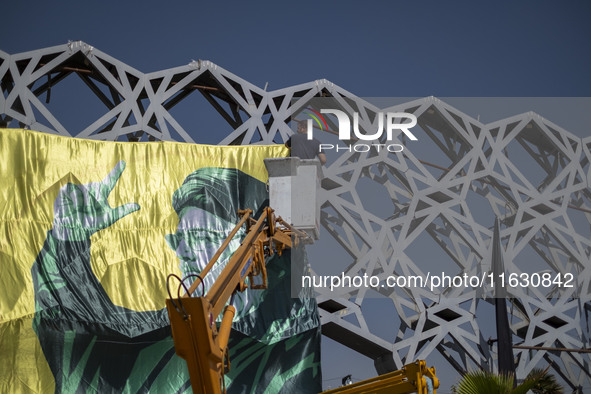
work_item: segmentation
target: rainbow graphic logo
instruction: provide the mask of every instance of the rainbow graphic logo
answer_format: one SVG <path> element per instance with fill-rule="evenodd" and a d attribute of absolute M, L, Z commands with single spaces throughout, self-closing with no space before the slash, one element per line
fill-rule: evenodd
<path fill-rule="evenodd" d="M 328 127 L 326 122 L 323 116 L 318 112 L 308 107 L 307 110 L 312 112 L 305 112 L 305 115 L 306 114 L 313 118 L 318 125 L 318 126 L 321 130 L 322 131 L 328 131 Z M 323 126 L 324 123 L 324 128 Z"/>

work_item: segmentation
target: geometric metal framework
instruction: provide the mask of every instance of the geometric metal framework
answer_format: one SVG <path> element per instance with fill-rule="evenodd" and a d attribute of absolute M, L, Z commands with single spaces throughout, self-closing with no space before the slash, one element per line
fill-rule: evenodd
<path fill-rule="evenodd" d="M 292 133 L 290 122 L 317 97 L 332 98 L 336 106 L 348 112 L 358 112 L 361 127 L 368 130 L 375 126 L 377 111 L 410 112 L 419 120 L 412 133 L 419 136 L 419 143 L 400 142 L 407 146 L 403 153 L 375 152 L 343 152 L 323 170 L 326 179 L 322 193 L 322 226 L 352 259 L 343 270 L 348 275 L 426 275 L 429 268 L 417 253 L 427 245 L 448 275 L 482 275 L 491 270 L 493 218 L 501 219 L 501 241 L 506 272 L 520 273 L 573 273 L 573 288 L 511 287 L 508 311 L 514 342 L 544 349 L 514 349 L 518 378 L 524 378 L 534 366 L 546 362 L 576 391 L 591 385 L 591 354 L 553 351 L 546 348 L 588 349 L 590 345 L 589 313 L 591 308 L 591 181 L 590 176 L 591 138 L 582 139 L 532 112 L 485 124 L 435 98 L 420 99 L 382 109 L 328 81 L 320 80 L 268 92 L 208 61 L 194 61 L 185 66 L 145 74 L 82 42 L 73 43 L 12 55 L 0 51 L 0 126 L 17 126 L 67 136 L 105 140 L 134 141 L 168 140 L 197 142 L 169 111 L 192 94 L 201 94 L 229 125 L 229 134 L 214 136 L 220 144 L 282 144 Z M 439 352 L 459 373 L 475 367 L 495 370 L 496 347 L 488 345 L 483 326 L 492 301 L 490 292 L 479 288 L 450 287 L 441 289 L 379 288 L 345 290 L 340 294 L 317 290 L 324 334 L 375 360 L 378 373 L 397 368 L 415 359 L 428 359 L 433 352 Z M 67 130 L 47 105 L 52 92 L 71 74 L 79 78 L 104 106 L 104 112 L 81 130 Z M 376 333 L 375 324 L 366 314 L 371 298 L 368 291 L 391 300 L 389 314 L 398 316 L 399 326 L 388 339 Z M 366 190 L 383 195 L 388 215 L 377 213 L 363 201 Z"/>

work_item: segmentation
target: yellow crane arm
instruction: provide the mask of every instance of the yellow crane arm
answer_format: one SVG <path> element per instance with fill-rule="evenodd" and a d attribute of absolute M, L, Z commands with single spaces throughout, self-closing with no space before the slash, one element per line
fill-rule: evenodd
<path fill-rule="evenodd" d="M 412 393 L 427 394 L 436 393 L 436 390 L 439 386 L 439 382 L 436 376 L 434 367 L 428 368 L 424 360 L 419 360 L 413 363 L 405 365 L 402 369 L 388 373 L 363 381 L 324 392 L 321 394 L 358 394 L 362 393 L 383 394 L 401 394 Z"/>
<path fill-rule="evenodd" d="M 251 218 L 252 210 L 239 211 L 241 219 L 209 262 L 183 296 L 167 299 L 166 304 L 169 316 L 176 353 L 186 360 L 194 393 L 215 394 L 225 392 L 224 374 L 230 367 L 227 346 L 235 309 L 231 304 L 225 306 L 235 292 L 245 290 L 248 286 L 245 278 L 250 278 L 248 282 L 252 289 L 267 289 L 267 277 L 265 259 L 276 252 L 280 255 L 283 250 L 292 248 L 292 234 L 295 244 L 304 234 L 290 226 L 279 218 L 275 218 L 273 210 L 267 207 L 257 221 Z M 206 294 L 198 297 L 191 296 L 203 282 L 203 280 L 236 234 L 244 225 L 248 226 L 246 236 Z M 215 322 L 223 310 L 223 315 L 219 330 Z M 254 276 L 261 277 L 263 283 L 255 285 Z M 179 288 L 184 287 L 182 280 Z"/>
<path fill-rule="evenodd" d="M 275 218 L 272 208 L 266 208 L 258 220 L 253 220 L 251 210 L 239 211 L 241 219 L 203 270 L 189 288 L 185 288 L 182 279 L 178 291 L 177 298 L 170 297 L 166 301 L 176 353 L 187 362 L 193 392 L 211 394 L 225 393 L 224 375 L 230 367 L 228 344 L 232 321 L 235 314 L 235 308 L 232 304 L 226 305 L 236 291 L 245 291 L 247 286 L 253 289 L 267 289 L 266 259 L 276 252 L 280 255 L 284 249 L 288 249 L 307 236 L 286 223 L 280 218 Z M 435 375 L 435 368 L 427 368 L 425 361 L 419 361 L 406 365 L 402 369 L 361 382 L 324 392 L 324 394 L 383 393 L 412 393 L 427 394 L 434 393 L 439 386 L 439 382 Z M 247 228 L 246 236 L 206 294 L 196 297 L 192 296 L 233 238 L 245 224 Z M 218 330 L 216 320 L 223 310 L 222 320 Z M 256 285 L 253 277 L 260 277 L 262 283 Z M 180 288 L 186 289 L 184 296 L 180 295 Z"/>

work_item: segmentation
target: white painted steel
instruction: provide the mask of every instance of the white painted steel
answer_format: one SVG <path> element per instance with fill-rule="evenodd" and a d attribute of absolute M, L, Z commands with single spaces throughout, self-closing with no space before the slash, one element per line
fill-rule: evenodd
<path fill-rule="evenodd" d="M 522 259 L 524 249 L 532 252 L 538 271 L 574 273 L 576 279 L 572 291 L 561 293 L 532 288 L 513 288 L 510 321 L 513 334 L 528 346 L 590 348 L 589 311 L 591 307 L 591 238 L 574 224 L 576 220 L 591 224 L 590 153 L 591 137 L 581 139 L 534 113 L 524 113 L 486 125 L 433 97 L 407 102 L 385 110 L 410 112 L 417 117 L 424 134 L 446 158 L 447 165 L 431 166 L 428 157 L 416 157 L 409 148 L 404 155 L 345 152 L 325 167 L 324 174 L 330 184 L 320 195 L 323 232 L 330 234 L 353 259 L 345 274 L 401 275 L 426 274 L 423 262 L 411 256 L 421 234 L 428 234 L 439 250 L 433 252 L 452 261 L 457 274 L 481 275 L 490 269 L 492 224 L 477 218 L 484 206 L 502 220 L 501 236 L 507 272 L 531 272 L 531 259 Z M 348 113 L 359 112 L 362 128 L 369 129 L 373 113 L 381 109 L 324 79 L 268 92 L 210 62 L 199 60 L 188 65 L 145 74 L 81 41 L 13 55 L 0 52 L 0 121 L 54 134 L 106 140 L 170 140 L 196 142 L 169 111 L 191 94 L 202 94 L 231 126 L 231 133 L 219 136 L 219 144 L 263 144 L 282 143 L 291 135 L 290 120 L 317 97 L 328 97 Z M 339 294 L 335 308 L 326 307 L 336 295 L 321 290 L 318 295 L 323 323 L 363 338 L 375 345 L 373 353 L 378 368 L 387 368 L 389 357 L 398 368 L 414 359 L 429 359 L 434 351 L 439 352 L 460 372 L 476 365 L 494 370 L 496 353 L 482 333 L 485 320 L 476 319 L 479 305 L 490 302 L 490 295 L 480 290 L 448 287 L 434 292 L 424 288 L 375 290 L 391 300 L 391 309 L 382 313 L 398 315 L 400 323 L 393 340 L 388 341 L 375 334 L 375 325 L 364 313 L 369 300 L 367 288 Z M 76 74 L 105 106 L 105 112 L 82 130 L 67 130 L 42 102 L 49 89 L 58 89 L 61 81 L 70 74 Z M 590 354 L 524 350 L 515 350 L 518 377 L 522 378 L 543 359 L 574 388 L 590 385 Z M 391 216 L 378 216 L 365 206 L 358 184 L 376 185 L 391 203 Z M 539 179 L 533 179 L 519 162 L 526 156 Z M 515 147 L 522 150 L 519 158 L 510 153 Z"/>

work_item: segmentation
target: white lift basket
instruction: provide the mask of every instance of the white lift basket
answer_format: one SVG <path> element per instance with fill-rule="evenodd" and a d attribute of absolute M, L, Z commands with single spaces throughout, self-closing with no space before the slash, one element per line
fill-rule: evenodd
<path fill-rule="evenodd" d="M 310 237 L 311 242 L 318 240 L 320 224 L 320 208 L 319 197 L 321 181 L 323 177 L 321 165 L 318 160 L 305 160 L 294 157 L 272 158 L 264 160 L 269 176 L 269 194 L 270 200 L 269 204 L 275 211 L 275 216 L 280 216 L 294 227 L 307 233 Z"/>

